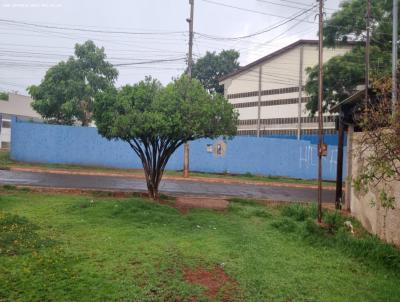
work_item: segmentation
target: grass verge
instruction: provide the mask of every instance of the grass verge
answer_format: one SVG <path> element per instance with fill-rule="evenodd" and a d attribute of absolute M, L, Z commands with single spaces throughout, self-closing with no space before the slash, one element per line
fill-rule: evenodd
<path fill-rule="evenodd" d="M 400 295 L 398 283 L 400 272 L 399 264 L 400 252 L 396 248 L 382 243 L 374 237 L 364 232 L 354 220 L 356 236 L 351 235 L 343 225 L 343 218 L 332 212 L 325 212 L 326 223 L 330 228 L 322 229 L 313 224 L 315 208 L 302 205 L 274 206 L 263 206 L 248 200 L 233 199 L 228 211 L 193 210 L 185 215 L 168 206 L 154 203 L 140 197 L 124 198 L 35 193 L 8 188 L 0 190 L 0 246 L 5 250 L 14 252 L 0 253 L 0 301 L 365 301 L 391 301 Z M 189 273 L 200 271 L 204 273 L 223 270 L 231 281 L 229 292 L 221 287 L 212 297 L 204 286 L 189 282 L 184 278 Z"/>

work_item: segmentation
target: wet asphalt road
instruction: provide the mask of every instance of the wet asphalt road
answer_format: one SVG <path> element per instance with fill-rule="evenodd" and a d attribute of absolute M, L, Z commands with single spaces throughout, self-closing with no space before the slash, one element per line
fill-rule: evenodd
<path fill-rule="evenodd" d="M 217 197 L 235 197 L 262 199 L 285 201 L 315 201 L 317 192 L 316 189 L 302 188 L 282 187 L 263 185 L 211 183 L 186 181 L 172 180 L 164 180 L 160 186 L 160 192 L 167 194 L 180 195 L 184 194 L 193 195 L 207 195 Z M 52 187 L 80 189 L 117 190 L 142 192 L 146 191 L 146 185 L 144 180 L 125 177 L 99 176 L 87 175 L 71 175 L 12 171 L 0 170 L 0 184 L 23 185 L 46 187 Z M 334 202 L 335 195 L 335 191 L 323 190 L 323 202 Z"/>

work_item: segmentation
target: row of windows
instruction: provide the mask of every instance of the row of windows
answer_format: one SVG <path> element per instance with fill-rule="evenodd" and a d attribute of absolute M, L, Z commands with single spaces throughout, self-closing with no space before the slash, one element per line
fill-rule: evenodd
<path fill-rule="evenodd" d="M 286 124 L 291 124 L 298 123 L 298 117 L 293 117 L 289 118 L 278 118 L 264 119 L 260 119 L 260 123 L 264 125 Z M 246 120 L 239 120 L 238 125 L 256 125 L 258 120 L 256 119 L 250 119 Z M 318 121 L 318 117 L 301 117 L 301 123 L 317 123 Z M 325 123 L 330 122 L 334 122 L 335 120 L 335 116 L 325 116 L 324 115 L 323 120 Z"/>
<path fill-rule="evenodd" d="M 297 86 L 295 87 L 289 87 L 274 89 L 266 90 L 262 90 L 261 93 L 262 96 L 268 95 L 283 94 L 288 93 L 299 92 L 299 87 Z M 229 94 L 227 96 L 228 99 L 242 98 L 258 96 L 259 92 L 260 91 L 253 91 L 249 92 L 245 92 L 241 93 Z M 303 92 L 304 90 L 304 85 L 302 88 Z"/>
<path fill-rule="evenodd" d="M 274 100 L 262 101 L 260 102 L 260 106 L 269 106 L 282 105 L 293 104 L 297 104 L 299 100 L 298 98 L 292 98 L 288 99 L 282 99 Z M 258 101 L 253 101 L 255 102 L 238 103 L 234 104 L 233 105 L 234 108 L 243 108 L 254 107 L 258 107 Z M 302 99 L 302 103 L 306 103 L 311 98 L 309 97 L 303 97 Z"/>
<path fill-rule="evenodd" d="M 261 136 L 282 135 L 297 135 L 297 129 L 286 129 L 284 130 L 260 130 L 260 134 Z M 256 136 L 258 131 L 254 130 L 239 130 L 237 134 L 237 135 L 248 136 Z M 317 135 L 318 133 L 318 129 L 302 129 L 301 131 L 301 135 Z M 334 129 L 324 129 L 324 134 L 335 134 L 338 132 Z"/>

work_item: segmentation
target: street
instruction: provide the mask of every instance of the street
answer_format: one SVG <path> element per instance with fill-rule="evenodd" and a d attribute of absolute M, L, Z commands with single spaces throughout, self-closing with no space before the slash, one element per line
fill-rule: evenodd
<path fill-rule="evenodd" d="M 315 189 L 305 188 L 283 187 L 268 185 L 236 184 L 214 183 L 172 180 L 161 181 L 160 188 L 161 193 L 177 195 L 205 195 L 215 197 L 235 197 L 261 199 L 275 200 L 280 201 L 306 201 L 304 202 L 315 201 L 317 193 Z M 75 175 L 44 173 L 23 172 L 2 170 L 0 173 L 0 184 L 20 185 L 59 188 L 84 189 L 113 190 L 146 192 L 146 185 L 144 180 L 125 177 L 99 176 L 89 175 Z M 330 190 L 323 190 L 323 202 L 334 202 L 335 191 Z"/>

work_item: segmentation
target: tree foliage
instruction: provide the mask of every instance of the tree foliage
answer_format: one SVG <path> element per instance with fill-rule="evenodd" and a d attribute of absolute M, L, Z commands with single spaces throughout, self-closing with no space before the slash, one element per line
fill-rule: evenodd
<path fill-rule="evenodd" d="M 367 6 L 365 0 L 345 0 L 340 4 L 340 9 L 331 16 L 324 24 L 324 42 L 326 46 L 331 47 L 339 46 L 348 41 L 357 42 L 361 42 L 354 46 L 353 50 L 344 55 L 334 57 L 324 64 L 324 110 L 327 110 L 331 106 L 336 104 L 353 94 L 356 86 L 364 83 L 365 79 L 365 51 L 366 25 L 365 19 Z M 370 74 L 371 78 L 378 79 L 390 73 L 390 69 L 391 61 L 390 57 L 391 53 L 392 13 L 392 0 L 380 0 L 378 1 L 372 1 L 371 17 L 371 42 L 370 65 Z M 308 80 L 306 84 L 306 92 L 312 97 L 306 106 L 311 112 L 311 114 L 315 114 L 317 107 L 318 83 L 318 66 L 307 69 L 308 75 Z"/>
<path fill-rule="evenodd" d="M 391 79 L 390 77 L 379 80 L 375 83 L 376 97 L 373 102 L 366 106 L 357 121 L 362 130 L 361 136 L 357 141 L 358 147 L 356 151 L 360 161 L 360 166 L 357 177 L 354 180 L 355 187 L 360 191 L 367 191 L 371 188 L 379 188 L 381 205 L 385 208 L 394 208 L 395 199 L 388 188 L 389 185 L 395 181 L 400 181 L 400 105 L 398 101 L 393 115 L 393 111 L 391 97 Z"/>
<path fill-rule="evenodd" d="M 218 54 L 215 52 L 208 52 L 202 57 L 197 60 L 193 66 L 192 71 L 192 76 L 200 81 L 207 90 L 211 92 L 223 93 L 223 86 L 219 86 L 219 79 L 224 76 L 236 70 L 240 67 L 238 61 L 240 54 L 235 50 L 223 50 Z"/>
<path fill-rule="evenodd" d="M 1 92 L 0 90 L 0 100 L 7 101 L 8 101 L 9 97 L 8 93 L 4 92 Z"/>
<path fill-rule="evenodd" d="M 80 121 L 83 126 L 87 126 L 92 121 L 93 103 L 96 93 L 103 91 L 113 84 L 118 75 L 117 71 L 110 63 L 106 61 L 106 55 L 103 48 L 98 48 L 92 41 L 88 41 L 83 44 L 75 44 L 75 57 L 71 56 L 67 61 L 62 61 L 49 69 L 39 86 L 32 85 L 27 89 L 34 100 L 32 107 L 44 118 L 53 123 L 62 124 L 72 124 L 76 121 Z"/>
<path fill-rule="evenodd" d="M 99 133 L 108 139 L 117 139 L 127 142 L 143 163 L 149 195 L 154 199 L 158 199 L 158 187 L 168 160 L 176 149 L 186 142 L 202 138 L 215 138 L 222 135 L 231 136 L 236 133 L 237 115 L 232 107 L 222 95 L 208 93 L 198 80 L 191 80 L 185 75 L 164 87 L 156 80 L 148 78 L 132 86 L 128 85 L 119 89 L 111 88 L 97 96 L 95 104 L 94 117 Z"/>

